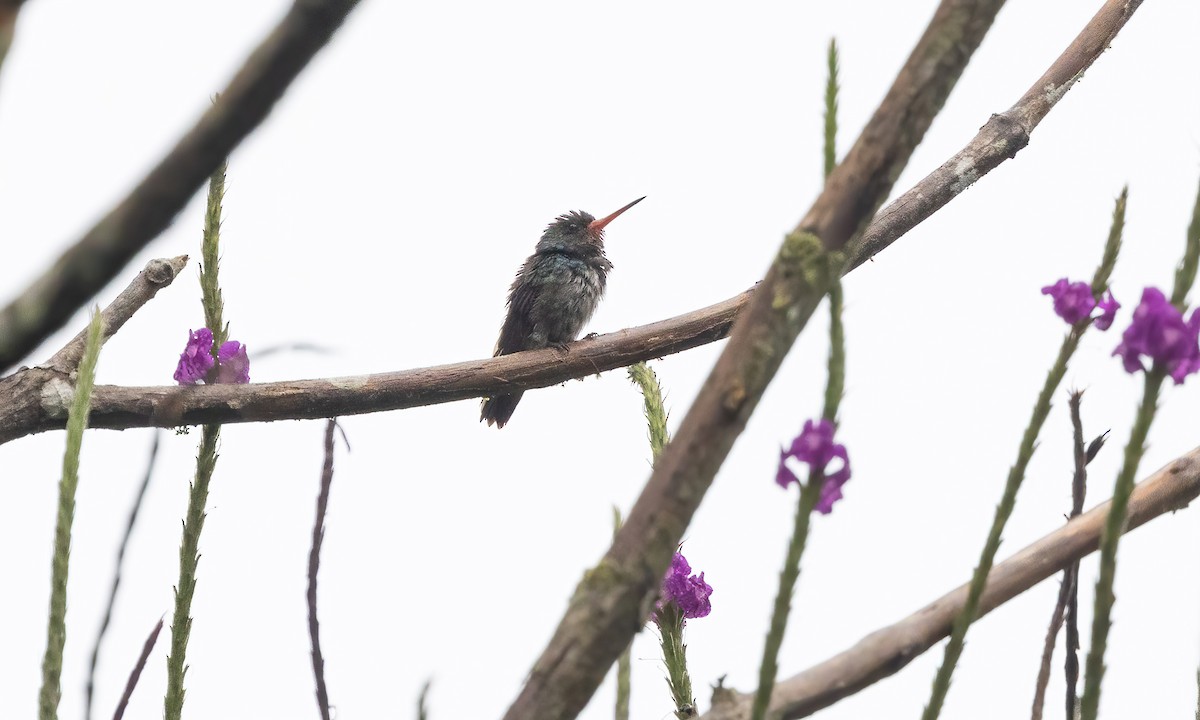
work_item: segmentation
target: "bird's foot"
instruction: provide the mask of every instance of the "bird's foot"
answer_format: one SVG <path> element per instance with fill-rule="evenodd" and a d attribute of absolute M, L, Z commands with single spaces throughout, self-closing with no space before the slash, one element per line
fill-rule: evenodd
<path fill-rule="evenodd" d="M 567 341 L 568 342 L 553 342 L 549 345 L 559 352 L 564 354 L 568 352 L 570 348 L 571 342 Z"/>

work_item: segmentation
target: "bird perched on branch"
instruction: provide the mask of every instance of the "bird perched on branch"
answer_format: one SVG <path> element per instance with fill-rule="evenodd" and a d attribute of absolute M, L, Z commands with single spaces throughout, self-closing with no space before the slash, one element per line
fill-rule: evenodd
<path fill-rule="evenodd" d="M 495 347 L 494 356 L 553 346 L 564 350 L 577 336 L 592 315 L 605 291 L 607 274 L 613 266 L 604 253 L 604 228 L 614 219 L 641 201 L 643 196 L 600 220 L 581 210 L 561 215 L 548 225 L 531 256 L 523 264 L 510 288 L 507 303 L 507 315 Z M 509 420 L 524 393 L 516 392 L 487 398 L 482 403 L 481 420 L 502 429 Z"/>

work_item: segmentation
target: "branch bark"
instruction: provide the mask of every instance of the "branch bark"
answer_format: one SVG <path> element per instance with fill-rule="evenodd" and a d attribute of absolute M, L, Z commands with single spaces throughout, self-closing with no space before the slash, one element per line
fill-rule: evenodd
<path fill-rule="evenodd" d="M 853 250 L 848 265 L 851 269 L 868 260 L 971 186 L 981 177 L 1025 147 L 1032 132 L 1114 39 L 1143 0 L 1108 0 L 1057 60 L 1007 112 L 993 115 L 968 145 L 882 211 Z"/>
<path fill-rule="evenodd" d="M 649 481 L 603 561 L 580 584 L 550 642 L 533 667 L 525 685 L 505 716 L 506 720 L 563 720 L 577 716 L 629 640 L 644 624 L 666 566 L 707 489 L 787 353 L 845 260 L 840 254 L 828 255 L 821 248 L 838 251 L 854 238 L 881 205 L 992 22 L 1004 0 L 944 0 L 876 112 L 840 166 L 830 175 L 822 192 L 795 231 L 788 236 L 760 286 L 736 321 L 728 343 L 670 444 L 656 462 Z"/>
<path fill-rule="evenodd" d="M 95 386 L 89 428 L 169 427 L 211 423 L 259 422 L 284 419 L 315 419 L 399 409 L 485 396 L 497 391 L 543 387 L 693 348 L 723 338 L 752 292 L 748 291 L 721 303 L 671 319 L 575 342 L 566 353 L 548 349 L 426 368 L 351 377 L 240 385 L 131 387 Z M 36 367 L 0 379 L 0 444 L 36 432 L 63 428 L 72 390 L 65 374 L 53 368 Z"/>
<path fill-rule="evenodd" d="M 869 634 L 847 650 L 777 685 L 768 714 L 788 720 L 807 716 L 895 673 L 949 634 L 954 618 L 959 614 L 967 596 L 967 585 L 963 585 L 895 624 Z M 980 617 L 1095 551 L 1111 504 L 1107 501 L 996 565 L 989 575 L 980 607 Z M 1130 500 L 1128 531 L 1166 513 L 1181 509 L 1200 496 L 1200 448 L 1195 449 L 1159 470 L 1137 486 Z M 748 717 L 753 693 L 733 694 L 726 690 L 722 700 L 703 716 L 703 720 L 743 720 Z"/>
<path fill-rule="evenodd" d="M 263 121 L 279 98 L 357 5 L 359 0 L 296 0 L 289 12 L 252 53 L 210 109 L 130 194 L 16 298 L 0 311 L 0 372 L 8 370 L 68 321 L 73 313 L 111 281 L 135 255 L 162 231 L 230 152 Z"/>

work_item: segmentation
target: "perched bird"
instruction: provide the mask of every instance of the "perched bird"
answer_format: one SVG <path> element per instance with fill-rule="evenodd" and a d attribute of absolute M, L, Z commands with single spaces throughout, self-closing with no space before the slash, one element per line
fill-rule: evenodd
<path fill-rule="evenodd" d="M 600 220 L 581 210 L 558 216 L 544 231 L 533 254 L 524 262 L 510 288 L 507 303 L 507 315 L 495 347 L 494 356 L 553 346 L 563 349 L 575 339 L 592 315 L 605 291 L 607 273 L 614 267 L 604 254 L 604 228 L 614 219 L 641 201 L 643 196 Z M 509 420 L 523 392 L 487 397 L 482 404 L 481 420 L 502 429 Z"/>

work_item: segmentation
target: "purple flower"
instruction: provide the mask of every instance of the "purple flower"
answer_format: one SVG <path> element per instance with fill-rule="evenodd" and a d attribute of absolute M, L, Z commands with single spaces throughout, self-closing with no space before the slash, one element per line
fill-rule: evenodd
<path fill-rule="evenodd" d="M 249 382 L 249 362 L 245 345 L 235 341 L 227 341 L 221 345 L 215 358 L 212 353 L 214 340 L 212 332 L 207 327 L 189 333 L 189 340 L 184 351 L 181 355 L 173 378 L 182 385 L 194 384 L 209 379 L 209 375 L 213 368 L 217 367 L 215 382 L 220 383 L 240 384 Z"/>
<path fill-rule="evenodd" d="M 777 484 L 785 488 L 792 483 L 801 482 L 785 462 L 789 457 L 808 464 L 813 471 L 821 473 L 824 479 L 815 509 L 822 514 L 829 514 L 835 502 L 843 497 L 841 489 L 851 476 L 850 464 L 846 447 L 833 441 L 835 428 L 829 420 L 822 419 L 818 422 L 807 420 L 802 431 L 794 440 L 788 450 L 781 449 L 776 479 Z M 834 472 L 829 472 L 829 464 L 836 459 L 841 459 L 841 467 Z"/>
<path fill-rule="evenodd" d="M 679 609 L 683 618 L 693 619 L 707 616 L 711 611 L 710 597 L 713 590 L 704 580 L 704 574 L 692 575 L 690 566 L 684 556 L 677 552 L 672 559 L 671 567 L 662 583 L 662 598 L 660 606 L 673 602 Z"/>
<path fill-rule="evenodd" d="M 1148 286 L 1144 291 L 1139 305 L 1134 311 L 1130 325 L 1123 334 L 1122 340 L 1112 354 L 1122 357 L 1125 370 L 1130 373 L 1145 369 L 1141 359 L 1143 355 L 1165 369 L 1177 385 L 1183 383 L 1187 376 L 1200 370 L 1200 309 L 1194 310 L 1189 321 L 1185 322 L 1182 312 L 1168 301 L 1160 290 Z"/>
<path fill-rule="evenodd" d="M 1096 318 L 1093 325 L 1100 331 L 1105 331 L 1110 328 L 1114 320 L 1116 312 L 1122 306 L 1114 298 L 1110 290 L 1108 290 L 1097 303 L 1097 307 L 1101 310 L 1101 315 Z"/>
<path fill-rule="evenodd" d="M 218 372 L 216 382 L 221 383 L 243 384 L 249 382 L 249 363 L 246 346 L 237 341 L 230 340 L 222 344 L 218 351 Z"/>
<path fill-rule="evenodd" d="M 1083 282 L 1069 282 L 1067 278 L 1061 278 L 1053 285 L 1043 287 L 1041 293 L 1052 297 L 1055 313 L 1067 323 L 1074 325 L 1090 317 L 1095 308 L 1101 309 L 1101 315 L 1096 318 L 1094 323 L 1097 329 L 1103 331 L 1109 329 L 1120 305 L 1113 297 L 1110 291 L 1106 291 L 1098 302 L 1094 296 L 1090 284 Z"/>
<path fill-rule="evenodd" d="M 215 361 L 211 353 L 213 342 L 212 332 L 206 327 L 196 331 L 189 331 L 189 339 L 184 351 L 181 355 L 173 377 L 181 385 L 193 384 L 205 378 L 208 372 L 214 365 Z"/>

